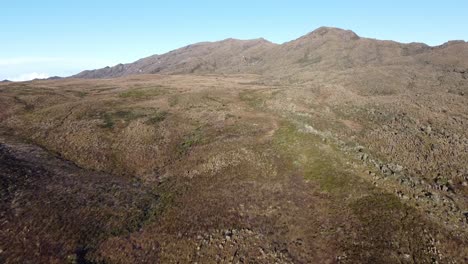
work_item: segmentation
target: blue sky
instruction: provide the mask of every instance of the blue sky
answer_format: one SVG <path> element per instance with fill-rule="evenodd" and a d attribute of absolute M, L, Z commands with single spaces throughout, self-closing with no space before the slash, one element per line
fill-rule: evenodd
<path fill-rule="evenodd" d="M 430 45 L 439 45 L 449 40 L 457 39 L 468 40 L 468 1 L 399 1 L 314 1 L 246 1 L 242 0 L 232 1 L 121 1 L 117 0 L 41 1 L 4 0 L 0 5 L 0 80 L 8 78 L 17 80 L 58 75 L 65 76 L 84 70 L 133 61 L 146 56 L 163 53 L 195 42 L 220 40 L 230 37 L 244 39 L 263 37 L 277 43 L 282 43 L 299 37 L 321 26 L 333 26 L 352 30 L 361 36 L 382 39 L 390 39 L 402 42 L 424 42 Z"/>

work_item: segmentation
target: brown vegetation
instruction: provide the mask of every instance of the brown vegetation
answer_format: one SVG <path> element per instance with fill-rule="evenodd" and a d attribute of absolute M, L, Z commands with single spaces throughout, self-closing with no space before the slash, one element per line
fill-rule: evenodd
<path fill-rule="evenodd" d="M 81 263 L 318 263 L 465 263 L 468 259 L 468 114 L 467 49 L 465 43 L 450 43 L 440 47 L 379 41 L 360 38 L 350 31 L 322 28 L 293 42 L 277 45 L 261 40 L 240 42 L 232 40 L 214 44 L 199 44 L 164 56 L 178 62 L 186 51 L 215 60 L 217 67 L 165 66 L 159 72 L 188 74 L 134 74 L 130 64 L 125 73 L 116 69 L 107 77 L 124 76 L 112 79 L 69 79 L 0 84 L 0 185 L 0 262 Z M 258 66 L 239 66 L 241 74 L 237 74 L 233 65 L 240 65 L 230 52 L 243 55 Z M 207 45 L 209 52 L 197 50 Z"/>

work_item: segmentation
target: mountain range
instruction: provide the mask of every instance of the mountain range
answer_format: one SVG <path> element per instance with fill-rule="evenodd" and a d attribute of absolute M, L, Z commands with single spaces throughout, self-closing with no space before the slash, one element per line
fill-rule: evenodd
<path fill-rule="evenodd" d="M 307 71 L 342 70 L 372 66 L 410 66 L 425 67 L 430 66 L 440 69 L 448 68 L 463 72 L 468 66 L 468 43 L 464 41 L 450 41 L 438 46 L 433 47 L 422 43 L 413 43 L 405 44 L 392 41 L 386 41 L 360 37 L 352 31 L 328 27 L 321 27 L 295 40 L 281 44 L 276 44 L 262 38 L 249 40 L 227 39 L 215 42 L 202 42 L 186 46 L 161 55 L 153 55 L 133 62 L 100 69 L 84 71 L 71 77 L 80 78 L 109 78 L 140 74 L 215 74 L 250 73 L 284 77 Z"/>

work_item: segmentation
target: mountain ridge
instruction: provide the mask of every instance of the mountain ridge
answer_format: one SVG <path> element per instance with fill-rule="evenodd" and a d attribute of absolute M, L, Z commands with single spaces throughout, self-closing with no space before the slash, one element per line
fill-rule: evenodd
<path fill-rule="evenodd" d="M 341 69 L 366 66 L 399 65 L 415 64 L 420 65 L 428 64 L 435 65 L 453 65 L 464 68 L 468 68 L 467 60 L 462 58 L 468 58 L 468 44 L 461 40 L 450 41 L 438 46 L 431 46 L 419 42 L 404 43 L 388 40 L 382 40 L 360 37 L 353 31 L 330 27 L 321 27 L 299 38 L 280 44 L 273 43 L 263 38 L 244 40 L 229 38 L 220 41 L 195 43 L 173 50 L 161 55 L 156 54 L 138 60 L 132 63 L 118 64 L 112 67 L 84 71 L 72 76 L 74 78 L 111 78 L 139 74 L 167 74 L 220 73 L 224 74 L 237 73 L 272 74 L 276 76 L 293 74 L 304 70 Z"/>

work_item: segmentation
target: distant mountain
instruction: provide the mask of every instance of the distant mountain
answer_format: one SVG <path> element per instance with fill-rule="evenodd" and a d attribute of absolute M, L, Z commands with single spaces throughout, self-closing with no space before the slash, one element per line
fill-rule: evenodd
<path fill-rule="evenodd" d="M 53 76 L 46 79 L 49 80 L 58 80 L 64 78 L 62 77 L 57 76 Z"/>
<path fill-rule="evenodd" d="M 0 82 L 2 83 L 8 83 L 13 81 L 11 81 L 6 79 L 2 81 Z"/>
<path fill-rule="evenodd" d="M 226 73 L 255 73 L 279 76 L 285 76 L 300 72 L 314 70 L 342 70 L 353 68 L 372 66 L 407 65 L 430 65 L 438 67 L 448 66 L 463 69 L 468 68 L 468 43 L 461 41 L 451 41 L 440 46 L 432 47 L 422 43 L 413 43 L 405 44 L 392 41 L 385 41 L 360 37 L 353 31 L 327 27 L 322 27 L 295 40 L 280 45 L 272 43 L 264 39 L 244 40 L 231 39 L 215 42 L 204 42 L 191 45 L 160 55 L 155 55 L 141 59 L 133 63 L 123 64 L 95 70 L 84 71 L 71 77 L 80 78 L 107 78 L 118 77 L 136 74 L 157 74 Z"/>

